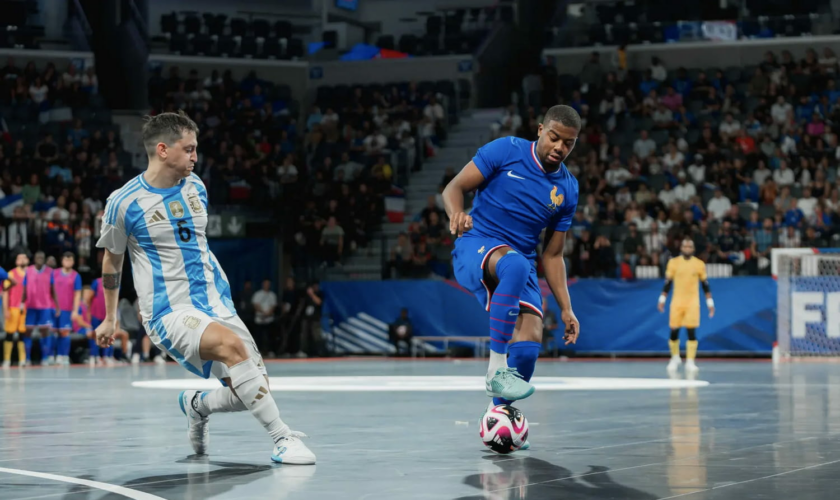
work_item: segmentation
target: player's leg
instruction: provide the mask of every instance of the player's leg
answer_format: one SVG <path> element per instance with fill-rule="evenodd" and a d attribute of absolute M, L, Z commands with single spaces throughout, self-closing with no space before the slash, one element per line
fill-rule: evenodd
<path fill-rule="evenodd" d="M 15 308 L 10 308 L 8 316 L 5 318 L 3 350 L 3 368 L 9 368 L 11 365 L 11 356 L 15 341 L 17 340 L 17 318 L 16 314 L 20 315 L 20 310 Z"/>
<path fill-rule="evenodd" d="M 683 364 L 680 355 L 680 348 L 679 333 L 685 312 L 683 308 L 676 306 L 672 304 L 670 309 L 669 320 L 670 334 L 669 343 L 669 347 L 671 354 L 671 358 L 667 367 L 668 372 L 675 372 Z"/>
<path fill-rule="evenodd" d="M 699 327 L 700 319 L 700 312 L 699 304 L 688 308 L 685 318 L 684 323 L 688 334 L 688 338 L 686 346 L 686 373 L 696 373 L 698 369 L 695 363 L 695 360 L 698 347 L 698 342 L 696 336 L 696 328 Z"/>
<path fill-rule="evenodd" d="M 25 351 L 25 357 L 19 361 L 19 366 L 25 366 L 30 363 L 31 357 L 32 340 L 35 330 L 39 328 L 41 324 L 42 310 L 36 309 L 27 309 L 26 314 L 26 332 L 23 338 L 23 343 Z M 42 351 L 43 349 L 43 340 L 42 342 Z"/>
<path fill-rule="evenodd" d="M 273 440 L 275 444 L 272 460 L 283 463 L 300 464 L 315 464 L 315 456 L 280 418 L 279 410 L 270 392 L 266 378 L 257 365 L 262 362 L 258 355 L 254 356 L 257 348 L 248 349 L 241 337 L 228 328 L 216 322 L 209 324 L 201 336 L 199 351 L 201 359 L 207 359 L 222 363 L 226 366 L 229 373 L 230 387 L 255 418 L 261 423 Z"/>
<path fill-rule="evenodd" d="M 485 265 L 486 286 L 488 281 L 494 284 L 490 301 L 490 362 L 487 375 L 486 395 L 512 400 L 522 399 L 531 395 L 535 389 L 516 370 L 508 368 L 508 343 L 513 337 L 520 314 L 520 301 L 533 267 L 530 261 L 509 247 L 504 246 L 493 250 Z"/>
<path fill-rule="evenodd" d="M 26 348 L 25 337 L 27 330 L 25 323 L 26 321 L 26 309 L 21 309 L 19 313 L 16 339 L 18 347 L 18 366 L 25 366 L 28 357 L 28 353 Z M 31 347 L 31 340 L 30 345 Z"/>

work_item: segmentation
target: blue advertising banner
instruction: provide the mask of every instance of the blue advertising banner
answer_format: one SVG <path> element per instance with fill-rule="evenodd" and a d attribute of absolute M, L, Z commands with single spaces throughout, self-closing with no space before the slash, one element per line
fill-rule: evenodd
<path fill-rule="evenodd" d="M 452 281 L 385 281 L 380 282 L 332 282 L 322 284 L 326 298 L 324 312 L 325 322 L 330 316 L 336 325 L 361 321 L 384 326 L 396 320 L 402 308 L 407 308 L 415 330 L 415 336 L 487 336 L 488 315 L 471 294 Z M 572 282 L 570 289 L 575 312 L 582 325 L 582 334 L 574 350 L 580 353 L 666 353 L 669 333 L 667 304 L 665 314 L 657 312 L 657 301 L 663 282 L 659 280 L 632 281 L 588 279 Z M 701 325 L 697 331 L 700 351 L 728 353 L 769 353 L 775 340 L 776 324 L 776 284 L 770 277 L 746 277 L 709 280 L 717 308 L 715 318 L 709 319 L 704 300 L 701 306 Z M 549 296 L 548 305 L 559 319 L 560 312 L 555 300 Z M 353 332 L 345 330 L 348 342 L 354 343 Z M 357 344 L 358 352 L 367 352 L 366 346 Z"/>

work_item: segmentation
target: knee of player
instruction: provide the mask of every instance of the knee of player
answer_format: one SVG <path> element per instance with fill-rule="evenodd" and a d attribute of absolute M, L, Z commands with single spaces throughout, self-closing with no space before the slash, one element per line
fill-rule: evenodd
<path fill-rule="evenodd" d="M 513 250 L 511 250 L 499 259 L 496 265 L 496 273 L 500 280 L 515 277 L 527 278 L 531 269 L 531 262 L 521 254 Z"/>
<path fill-rule="evenodd" d="M 236 364 L 249 358 L 248 352 L 241 338 L 232 333 L 223 337 L 219 350 L 224 362 L 229 365 Z"/>

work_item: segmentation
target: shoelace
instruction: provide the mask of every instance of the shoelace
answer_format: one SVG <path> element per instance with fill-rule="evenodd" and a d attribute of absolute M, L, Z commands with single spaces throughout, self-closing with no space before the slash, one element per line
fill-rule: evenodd
<path fill-rule="evenodd" d="M 500 374 L 503 378 L 508 379 L 511 377 L 515 377 L 519 379 L 523 379 L 524 381 L 524 377 L 514 368 L 506 368 L 501 370 Z"/>
<path fill-rule="evenodd" d="M 280 439 L 295 439 L 308 438 L 308 435 L 303 432 L 299 431 L 295 431 L 293 430 L 290 435 L 282 438 Z"/>

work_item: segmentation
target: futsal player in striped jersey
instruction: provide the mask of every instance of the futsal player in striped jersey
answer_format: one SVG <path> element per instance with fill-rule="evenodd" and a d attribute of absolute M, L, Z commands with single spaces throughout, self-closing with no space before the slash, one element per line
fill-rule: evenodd
<path fill-rule="evenodd" d="M 183 391 L 178 402 L 188 421 L 188 434 L 196 454 L 207 453 L 209 440 L 208 419 L 212 413 L 247 411 L 263 425 L 274 443 L 271 461 L 293 464 L 315 464 L 315 456 L 302 441 L 303 433 L 293 431 L 281 420 L 278 408 L 269 387 L 265 365 L 250 333 L 235 310 L 226 276 L 209 247 L 206 235 L 208 202 L 206 189 L 200 178 L 192 172 L 196 159 L 198 126 L 184 114 L 162 113 L 148 119 L 141 132 L 149 161 L 147 170 L 113 193 L 107 201 L 98 247 L 106 249 L 101 270 L 107 317 L 95 331 L 100 347 L 107 347 L 112 341 L 116 328 L 120 278 L 125 252 L 129 254 L 144 327 L 155 344 L 166 351 L 186 369 L 204 378 L 218 377 L 225 386 L 209 392 Z"/>

